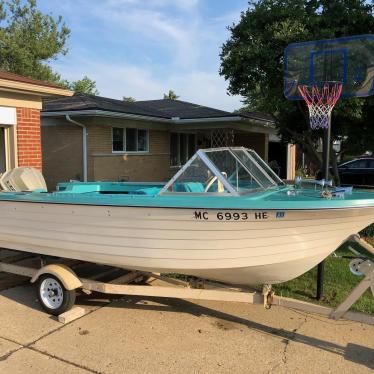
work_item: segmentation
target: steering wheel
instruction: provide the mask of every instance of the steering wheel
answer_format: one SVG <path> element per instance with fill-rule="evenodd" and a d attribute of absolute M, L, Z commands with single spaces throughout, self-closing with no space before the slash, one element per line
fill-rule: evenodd
<path fill-rule="evenodd" d="M 217 180 L 217 176 L 212 176 L 208 181 L 206 186 L 204 190 L 204 192 L 208 192 L 211 187 Z M 219 180 L 218 179 L 217 191 L 219 193 L 223 193 L 225 189 L 223 183 Z M 225 172 L 221 172 L 222 175 L 226 178 L 227 178 L 227 173 Z"/>
<path fill-rule="evenodd" d="M 205 186 L 204 192 L 208 192 L 212 185 L 216 182 L 217 178 L 217 176 L 212 176 L 208 181 L 206 187 Z"/>

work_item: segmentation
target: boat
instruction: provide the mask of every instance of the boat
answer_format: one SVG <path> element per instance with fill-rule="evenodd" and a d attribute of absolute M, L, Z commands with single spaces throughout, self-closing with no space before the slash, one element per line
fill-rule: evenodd
<path fill-rule="evenodd" d="M 212 149 L 201 149 L 166 183 L 102 182 L 71 182 L 59 183 L 55 192 L 46 192 L 38 176 L 30 185 L 25 177 L 17 191 L 16 179 L 22 179 L 22 173 L 8 173 L 0 179 L 0 183 L 4 189 L 0 194 L 0 247 L 44 255 L 60 257 L 155 273 L 177 273 L 236 285 L 273 284 L 288 281 L 306 272 L 324 259 L 342 244 L 348 236 L 358 232 L 374 222 L 374 192 L 348 189 L 335 189 L 322 181 L 319 185 L 285 184 L 253 150 L 240 147 L 225 147 Z"/>

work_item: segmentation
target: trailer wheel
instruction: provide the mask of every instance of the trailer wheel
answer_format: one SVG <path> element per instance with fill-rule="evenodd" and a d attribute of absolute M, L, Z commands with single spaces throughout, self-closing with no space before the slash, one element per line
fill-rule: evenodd
<path fill-rule="evenodd" d="M 54 315 L 58 315 L 63 313 L 71 309 L 75 302 L 76 294 L 76 290 L 67 290 L 58 278 L 53 275 L 49 274 L 43 274 L 39 279 L 37 285 L 37 296 L 40 303 L 43 309 L 50 314 Z"/>

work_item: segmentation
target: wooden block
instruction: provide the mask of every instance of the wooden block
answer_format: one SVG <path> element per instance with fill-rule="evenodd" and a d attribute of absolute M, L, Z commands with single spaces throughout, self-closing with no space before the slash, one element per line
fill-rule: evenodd
<path fill-rule="evenodd" d="M 367 242 L 358 235 L 356 233 L 355 235 L 351 235 L 349 238 L 349 240 L 357 242 L 360 245 L 370 253 L 374 255 L 374 248 L 371 244 Z"/>
<path fill-rule="evenodd" d="M 58 320 L 59 322 L 64 324 L 69 323 L 85 315 L 86 311 L 84 308 L 80 307 L 74 307 L 74 308 L 58 316 Z"/>

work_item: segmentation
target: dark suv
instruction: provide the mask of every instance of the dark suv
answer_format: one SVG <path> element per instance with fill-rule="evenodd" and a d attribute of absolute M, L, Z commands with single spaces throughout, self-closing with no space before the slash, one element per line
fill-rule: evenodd
<path fill-rule="evenodd" d="M 353 160 L 342 164 L 338 166 L 338 168 L 340 179 L 342 185 L 348 185 L 374 187 L 374 157 L 366 157 Z"/>

